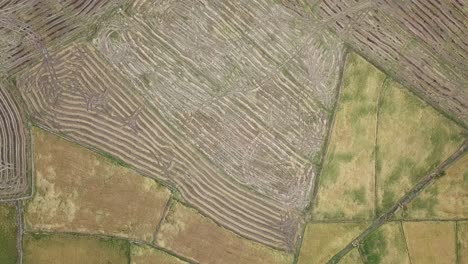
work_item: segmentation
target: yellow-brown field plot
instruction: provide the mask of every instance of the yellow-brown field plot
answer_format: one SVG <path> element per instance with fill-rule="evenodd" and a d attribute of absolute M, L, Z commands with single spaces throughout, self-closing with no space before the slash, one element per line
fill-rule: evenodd
<path fill-rule="evenodd" d="M 376 182 L 377 180 L 378 205 L 380 214 L 388 209 L 413 186 L 432 169 L 436 167 L 458 149 L 466 135 L 466 131 L 395 82 L 391 82 L 385 90 L 379 112 L 377 142 L 377 158 L 376 163 L 377 173 Z"/>
<path fill-rule="evenodd" d="M 363 241 L 362 248 L 363 255 L 366 260 L 366 263 L 381 264 L 392 264 L 396 263 L 401 264 L 411 264 L 406 246 L 405 235 L 404 237 L 403 229 L 400 222 L 390 222 L 385 224 L 379 228 Z"/>
<path fill-rule="evenodd" d="M 425 222 L 404 222 L 403 225 L 410 257 L 413 264 L 451 264 L 456 263 L 456 250 L 455 227 L 455 222 L 431 222 L 427 221 Z"/>
<path fill-rule="evenodd" d="M 418 219 L 427 218 L 447 219 L 468 218 L 468 156 L 466 153 L 463 157 L 451 165 L 446 171 L 444 175 L 436 179 L 434 183 L 421 193 L 409 204 L 407 208 L 401 216 L 405 217 L 407 219 Z"/>
<path fill-rule="evenodd" d="M 91 236 L 82 236 L 58 234 L 28 234 L 24 236 L 24 244 L 23 248 L 25 264 L 81 264 L 85 263 L 100 264 L 125 264 L 129 263 L 129 244 L 126 240 L 102 239 Z"/>
<path fill-rule="evenodd" d="M 457 222 L 457 244 L 458 258 L 459 262 L 457 263 L 468 263 L 468 221 Z"/>
<path fill-rule="evenodd" d="M 321 264 L 325 263 L 354 239 L 367 227 L 368 223 L 362 223 L 358 224 L 354 223 L 322 223 L 318 224 L 312 223 L 307 225 L 304 236 L 298 262 L 300 264 Z"/>
<path fill-rule="evenodd" d="M 134 264 L 183 264 L 187 262 L 181 260 L 160 250 L 147 246 L 141 245 L 137 245 L 133 244 L 131 247 L 131 263 Z"/>
<path fill-rule="evenodd" d="M 179 203 L 175 203 L 171 208 L 163 222 L 156 237 L 156 244 L 161 247 L 166 248 L 180 255 L 198 262 L 207 264 L 212 263 L 256 263 L 254 264 L 292 263 L 293 256 L 284 252 L 272 249 L 250 240 L 245 239 L 219 226 L 209 219 L 201 215 L 195 210 L 187 207 Z"/>
<path fill-rule="evenodd" d="M 341 259 L 339 263 L 342 264 L 359 264 L 364 263 L 357 248 L 355 248 L 348 253 Z"/>
<path fill-rule="evenodd" d="M 374 156 L 379 92 L 385 80 L 385 75 L 357 54 L 352 53 L 347 58 L 344 75 L 343 86 L 336 114 L 329 145 L 320 179 L 319 189 L 313 214 L 313 218 L 318 220 L 329 219 L 367 219 L 372 216 L 375 200 L 375 161 Z"/>
<path fill-rule="evenodd" d="M 16 218 L 16 209 L 14 204 L 8 203 L 0 203 L 0 263 L 5 264 L 15 264 L 18 262 L 17 247 L 16 249 L 17 241 L 17 235 L 18 229 Z"/>
<path fill-rule="evenodd" d="M 28 229 L 34 230 L 106 234 L 130 238 L 137 240 L 152 241 L 154 230 L 162 217 L 165 206 L 170 196 L 170 192 L 151 179 L 141 176 L 131 170 L 114 164 L 107 159 L 79 146 L 39 129 L 34 129 L 35 143 L 36 192 L 32 200 L 26 204 L 25 213 L 25 219 Z"/>

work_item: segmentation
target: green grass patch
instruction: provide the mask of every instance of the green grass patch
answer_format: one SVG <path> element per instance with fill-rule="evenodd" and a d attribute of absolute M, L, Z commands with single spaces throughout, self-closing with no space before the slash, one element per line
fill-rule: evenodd
<path fill-rule="evenodd" d="M 128 168 L 132 167 L 127 163 L 120 159 L 114 156 L 109 153 L 99 150 L 98 149 L 97 153 L 110 161 L 112 164 L 120 166 L 127 168 Z"/>
<path fill-rule="evenodd" d="M 345 163 L 349 162 L 353 159 L 353 155 L 350 153 L 337 153 L 334 149 L 329 152 L 330 153 L 326 163 L 325 162 L 323 173 L 321 177 L 322 181 L 323 179 L 323 184 L 327 185 L 335 182 L 340 172 L 340 167 L 341 163 Z"/>
<path fill-rule="evenodd" d="M 383 194 L 383 199 L 381 207 L 377 210 L 379 214 L 383 213 L 393 206 L 396 202 L 395 193 L 389 190 L 385 190 Z"/>
<path fill-rule="evenodd" d="M 13 264 L 17 263 L 18 258 L 16 244 L 17 234 L 16 213 L 16 209 L 14 205 L 10 204 L 0 204 L 0 263 L 5 264 Z"/>
<path fill-rule="evenodd" d="M 437 199 L 436 194 L 429 197 L 422 198 L 420 197 L 415 198 L 411 203 L 411 205 L 412 209 L 417 210 L 423 210 L 427 212 L 427 215 L 431 217 L 435 215 L 435 207 L 438 203 Z"/>
<path fill-rule="evenodd" d="M 366 190 L 364 187 L 360 187 L 360 188 L 352 190 L 347 191 L 346 194 L 347 195 L 353 199 L 356 202 L 360 204 L 365 204 L 367 200 L 366 197 Z"/>
<path fill-rule="evenodd" d="M 382 256 L 387 255 L 387 242 L 384 235 L 383 231 L 380 229 L 378 229 L 368 237 L 363 243 L 361 248 L 364 255 L 368 264 L 378 264 L 382 262 Z"/>

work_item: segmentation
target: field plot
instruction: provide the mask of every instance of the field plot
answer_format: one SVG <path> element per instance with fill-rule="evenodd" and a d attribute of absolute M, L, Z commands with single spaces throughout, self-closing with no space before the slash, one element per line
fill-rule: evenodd
<path fill-rule="evenodd" d="M 29 195 L 31 186 L 30 157 L 30 153 L 28 144 L 30 140 L 25 121 L 21 112 L 19 106 L 6 86 L 0 80 L 0 137 L 1 141 L 0 146 L 0 200 L 8 200 L 21 198 Z"/>
<path fill-rule="evenodd" d="M 314 224 L 312 223 L 307 225 L 304 236 L 298 263 L 301 264 L 319 264 L 326 263 L 330 258 L 354 239 L 363 230 L 367 227 L 367 223 L 358 224 L 350 223 L 340 223 Z"/>
<path fill-rule="evenodd" d="M 391 264 L 395 263 L 404 264 L 410 264 L 410 261 L 401 223 L 397 222 L 392 222 L 384 225 L 371 234 L 363 243 L 362 250 L 366 263 L 379 264 Z"/>
<path fill-rule="evenodd" d="M 138 240 L 152 241 L 155 229 L 162 217 L 163 212 L 170 195 L 169 190 L 161 186 L 151 179 L 142 176 L 126 168 L 119 166 L 104 158 L 84 148 L 53 135 L 40 129 L 34 128 L 35 142 L 36 192 L 32 200 L 26 203 L 25 212 L 25 219 L 28 230 L 94 233 L 115 235 Z"/>
<path fill-rule="evenodd" d="M 375 199 L 375 150 L 377 118 L 378 98 L 386 76 L 354 52 L 348 55 L 344 72 L 341 94 L 329 144 L 322 173 L 320 177 L 320 183 L 312 217 L 319 220 L 328 219 L 369 219 L 373 214 Z"/>
<path fill-rule="evenodd" d="M 343 55 L 343 45 L 330 33 L 316 30 L 297 17 L 294 12 L 273 1 L 231 1 L 195 2 L 173 1 L 155 5 L 152 1 L 137 1 L 129 9 L 117 12 L 97 33 L 90 43 L 73 45 L 49 54 L 56 59 L 54 65 L 57 70 L 51 83 L 50 72 L 40 64 L 21 72 L 17 79 L 18 87 L 35 122 L 80 143 L 105 151 L 131 165 L 143 174 L 160 179 L 178 188 L 186 201 L 220 224 L 244 236 L 278 248 L 292 249 L 296 241 L 301 212 L 308 204 L 328 124 L 330 113 L 333 108 Z"/>
<path fill-rule="evenodd" d="M 428 105 L 395 82 L 393 82 L 385 89 L 379 115 L 377 141 L 377 182 L 378 204 L 380 212 L 384 211 L 390 207 L 422 177 L 456 151 L 466 137 L 466 131 Z"/>
<path fill-rule="evenodd" d="M 16 210 L 14 204 L 0 203 L 0 263 L 5 264 L 15 264 L 18 262 L 17 239 L 18 229 L 16 218 Z"/>
<path fill-rule="evenodd" d="M 200 263 L 219 263 L 222 259 L 222 263 L 253 263 L 258 264 L 263 263 L 267 264 L 280 263 L 292 263 L 293 256 L 281 251 L 272 249 L 260 244 L 241 237 L 217 225 L 209 219 L 201 215 L 194 210 L 178 203 L 175 203 L 164 220 L 157 234 L 155 243 L 159 246 L 166 248 L 180 255 L 196 261 Z"/>
<path fill-rule="evenodd" d="M 24 264 L 80 264 L 86 263 L 101 264 L 129 264 L 129 243 L 123 240 L 103 239 L 95 237 L 78 236 L 74 235 L 50 234 L 28 234 L 24 236 Z"/>
<path fill-rule="evenodd" d="M 467 263 L 468 261 L 468 222 L 466 221 L 462 221 L 457 223 L 457 233 L 458 231 L 457 238 L 458 238 L 457 245 L 458 259 L 458 263 Z"/>
<path fill-rule="evenodd" d="M 455 223 L 451 222 L 404 222 L 403 226 L 406 237 L 410 257 L 413 264 L 451 264 L 456 263 L 456 250 L 455 227 Z"/>
<path fill-rule="evenodd" d="M 411 89 L 434 105 L 456 117 L 468 126 L 468 90 L 466 86 L 468 79 L 466 69 L 468 65 L 466 39 L 466 4 L 462 1 L 430 1 L 424 0 L 400 1 L 384 0 L 380 1 L 366 0 L 357 1 L 353 0 L 324 0 L 318 2 L 314 9 L 314 13 L 319 20 L 335 17 L 342 12 L 348 12 L 348 16 L 341 16 L 336 23 L 330 24 L 330 28 L 335 31 L 340 38 L 348 43 L 376 65 L 382 68 L 393 77 L 403 81 L 404 85 Z"/>
<path fill-rule="evenodd" d="M 411 202 L 401 216 L 407 219 L 429 219 L 433 218 L 440 219 L 451 219 L 468 218 L 468 155 L 466 155 L 456 162 L 439 178 L 429 187 L 420 194 L 415 200 Z"/>
<path fill-rule="evenodd" d="M 348 254 L 343 257 L 339 263 L 342 264 L 364 264 L 364 263 L 358 249 L 352 249 Z M 371 263 L 373 262 L 368 262 Z"/>
<path fill-rule="evenodd" d="M 162 251 L 146 246 L 131 244 L 131 264 L 183 264 L 187 262 L 181 260 Z"/>

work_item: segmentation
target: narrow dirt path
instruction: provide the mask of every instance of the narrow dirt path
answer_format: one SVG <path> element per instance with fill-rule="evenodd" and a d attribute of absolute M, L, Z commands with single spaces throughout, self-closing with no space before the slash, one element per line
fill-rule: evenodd
<path fill-rule="evenodd" d="M 407 205 L 415 198 L 419 195 L 421 191 L 425 189 L 432 182 L 440 176 L 441 176 L 446 169 L 453 163 L 462 157 L 468 150 L 468 140 L 466 139 L 459 149 L 446 160 L 428 174 L 420 181 L 407 193 L 394 205 L 385 213 L 376 219 L 375 219 L 373 223 L 355 239 L 344 248 L 331 258 L 328 262 L 328 264 L 333 264 L 338 263 L 341 259 L 345 255 L 354 248 L 359 246 L 359 244 L 367 238 L 371 233 L 384 224 L 389 221 L 399 209 Z"/>

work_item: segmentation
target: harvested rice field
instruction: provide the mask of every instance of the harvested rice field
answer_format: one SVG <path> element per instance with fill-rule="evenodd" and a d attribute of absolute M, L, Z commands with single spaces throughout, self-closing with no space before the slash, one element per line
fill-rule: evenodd
<path fill-rule="evenodd" d="M 359 224 L 352 223 L 350 224 L 346 223 L 308 224 L 304 234 L 304 238 L 299 256 L 298 263 L 303 264 L 307 263 L 314 264 L 325 263 L 338 251 L 349 243 L 363 231 L 368 224 L 364 222 Z"/>
<path fill-rule="evenodd" d="M 147 246 L 138 245 L 132 244 L 131 247 L 131 264 L 186 264 L 186 262 L 175 257 L 163 251 Z"/>
<path fill-rule="evenodd" d="M 274 264 L 291 263 L 293 259 L 292 255 L 265 246 L 241 237 L 217 225 L 212 221 L 198 213 L 198 212 L 179 203 L 174 203 L 160 227 L 155 241 L 156 245 L 170 250 L 178 254 L 200 263 L 219 263 L 220 259 L 224 263 L 257 263 Z"/>
<path fill-rule="evenodd" d="M 25 220 L 27 229 L 33 231 L 78 232 L 78 233 L 114 235 L 131 239 L 152 242 L 154 232 L 163 215 L 164 209 L 170 196 L 170 191 L 157 183 L 153 180 L 142 176 L 127 168 L 121 166 L 87 149 L 56 136 L 41 129 L 35 128 L 34 133 L 35 142 L 36 190 L 34 197 L 25 203 Z"/>
<path fill-rule="evenodd" d="M 457 254 L 456 251 L 456 244 L 455 222 L 433 222 L 404 222 L 403 227 L 406 239 L 408 245 L 409 255 L 413 264 L 426 264 L 424 263 L 445 264 L 456 263 Z"/>
<path fill-rule="evenodd" d="M 57 234 L 27 234 L 24 238 L 24 264 L 61 264 L 65 263 L 74 264 L 92 263 L 95 264 L 125 264 L 129 263 L 129 243 L 123 240 L 108 239 L 84 236 Z"/>

